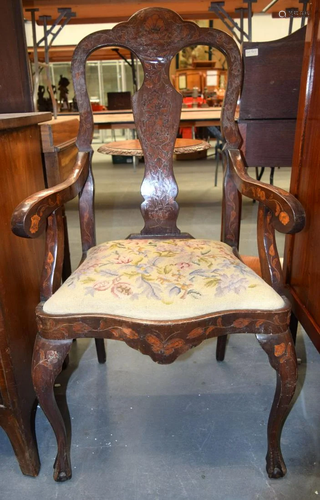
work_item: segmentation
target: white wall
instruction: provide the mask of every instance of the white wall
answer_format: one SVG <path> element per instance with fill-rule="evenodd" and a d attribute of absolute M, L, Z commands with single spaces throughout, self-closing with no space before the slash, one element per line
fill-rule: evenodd
<path fill-rule="evenodd" d="M 282 38 L 288 35 L 289 19 L 273 19 L 271 14 L 255 14 L 252 19 L 252 40 L 255 42 L 275 40 L 276 39 Z M 115 24 L 106 23 L 102 24 L 80 25 L 66 25 L 53 43 L 53 45 L 75 45 L 80 42 L 82 38 L 95 31 L 112 28 Z M 33 46 L 32 35 L 32 31 L 31 22 L 26 22 L 25 24 L 27 41 L 28 46 Z M 37 40 L 41 39 L 43 35 L 43 26 L 37 26 Z M 293 24 L 293 31 L 300 28 L 301 19 L 294 19 Z M 244 20 L 244 27 L 247 31 L 247 20 Z M 236 21 L 240 24 L 239 20 Z"/>
<path fill-rule="evenodd" d="M 53 43 L 53 45 L 75 45 L 79 43 L 84 37 L 93 32 L 101 30 L 110 29 L 116 24 L 106 23 L 102 24 L 67 25 L 63 28 Z M 25 25 L 27 43 L 28 47 L 33 46 L 32 29 L 32 23 L 26 20 Z M 38 42 L 43 36 L 43 26 L 36 26 L 37 38 Z M 57 27 L 53 30 L 57 32 Z"/>
<path fill-rule="evenodd" d="M 289 19 L 283 19 L 285 18 L 277 19 L 279 18 L 273 19 L 271 14 L 255 14 L 252 19 L 252 42 L 261 42 L 274 40 L 282 38 L 288 36 L 289 24 Z M 293 32 L 300 28 L 301 24 L 301 19 L 293 19 Z M 244 27 L 246 28 L 247 19 Z"/>

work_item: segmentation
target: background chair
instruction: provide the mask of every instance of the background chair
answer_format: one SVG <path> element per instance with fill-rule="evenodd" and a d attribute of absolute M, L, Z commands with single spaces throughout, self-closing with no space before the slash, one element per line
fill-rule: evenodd
<path fill-rule="evenodd" d="M 277 387 L 269 419 L 267 465 L 268 476 L 275 478 L 283 476 L 286 471 L 280 448 L 281 429 L 294 393 L 297 375 L 295 350 L 289 330 L 290 306 L 282 294 L 282 273 L 276 246 L 274 228 L 284 233 L 300 231 L 304 224 L 304 212 L 299 202 L 284 191 L 252 179 L 247 175 L 244 160 L 239 150 L 241 141 L 234 115 L 242 77 L 240 53 L 234 40 L 219 30 L 199 28 L 195 23 L 185 22 L 174 12 L 159 7 L 140 11 L 127 22 L 86 37 L 75 50 L 72 67 L 75 90 L 81 118 L 77 144 L 79 152 L 72 174 L 63 183 L 34 195 L 20 204 L 13 216 L 13 230 L 18 236 L 35 238 L 47 227 L 47 248 L 41 293 L 41 302 L 37 308 L 38 334 L 34 349 L 33 366 L 33 380 L 39 401 L 54 430 L 59 447 L 54 469 L 54 479 L 63 481 L 72 477 L 65 427 L 53 393 L 54 381 L 71 346 L 72 339 L 81 337 L 108 338 L 122 341 L 162 364 L 171 363 L 180 355 L 208 338 L 217 337 L 217 360 L 224 359 L 227 333 L 254 333 L 267 354 L 271 365 L 277 371 Z M 140 234 L 132 234 L 126 239 L 96 246 L 95 239 L 93 197 L 93 179 L 91 170 L 93 119 L 85 83 L 85 61 L 96 48 L 116 45 L 128 48 L 141 60 L 145 74 L 143 87 L 133 96 L 133 111 L 146 165 L 141 191 L 144 200 L 141 206 L 144 226 Z M 173 172 L 173 150 L 179 124 L 182 98 L 172 87 L 169 77 L 170 61 L 180 49 L 191 44 L 210 45 L 222 51 L 226 57 L 229 71 L 225 103 L 222 111 L 221 128 L 226 144 L 222 228 L 222 241 L 198 240 L 178 229 L 177 187 Z M 63 228 L 61 206 L 78 194 L 79 198 L 83 256 L 81 265 L 60 288 L 63 256 Z M 258 224 L 258 243 L 263 281 L 238 258 L 241 194 L 259 201 Z"/>

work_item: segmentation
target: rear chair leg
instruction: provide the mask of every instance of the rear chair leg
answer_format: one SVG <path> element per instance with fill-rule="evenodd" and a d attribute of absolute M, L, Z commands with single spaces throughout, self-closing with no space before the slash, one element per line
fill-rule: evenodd
<path fill-rule="evenodd" d="M 294 345 L 290 331 L 289 330 L 283 333 L 271 335 L 265 334 L 257 334 L 256 337 L 262 347 L 268 355 L 270 364 L 277 371 L 277 384 L 274 399 L 269 418 L 268 425 L 268 450 L 266 458 L 267 462 L 267 473 L 270 478 L 276 478 L 283 477 L 286 473 L 286 467 L 282 456 L 280 444 L 281 434 L 282 428 L 289 411 L 289 407 L 295 391 L 297 379 L 297 362 Z"/>
<path fill-rule="evenodd" d="M 65 425 L 60 411 L 57 405 L 54 394 L 54 383 L 57 376 L 61 371 L 63 362 L 71 348 L 72 340 L 48 340 L 43 338 L 38 334 L 36 340 L 33 353 L 32 372 L 34 386 L 40 405 L 48 419 L 54 431 L 57 440 L 58 450 L 54 466 L 54 480 L 61 482 L 71 478 L 71 467 Z"/>
<path fill-rule="evenodd" d="M 216 356 L 216 360 L 219 361 L 223 361 L 225 356 L 225 352 L 228 338 L 228 335 L 225 335 L 217 337 Z"/>
<path fill-rule="evenodd" d="M 96 350 L 99 364 L 102 364 L 106 362 L 106 350 L 104 340 L 103 338 L 97 338 L 99 339 L 95 339 Z"/>

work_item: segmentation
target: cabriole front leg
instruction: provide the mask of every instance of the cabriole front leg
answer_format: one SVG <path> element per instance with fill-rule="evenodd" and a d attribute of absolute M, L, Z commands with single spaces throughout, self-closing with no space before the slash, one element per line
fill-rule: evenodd
<path fill-rule="evenodd" d="M 268 355 L 270 364 L 277 371 L 277 383 L 275 395 L 268 422 L 268 450 L 266 459 L 267 461 L 267 473 L 270 478 L 276 478 L 283 477 L 286 473 L 286 468 L 281 451 L 280 443 L 282 427 L 289 411 L 290 403 L 293 397 L 295 391 L 297 379 L 297 362 L 295 350 L 291 334 L 289 330 L 283 333 L 273 335 L 261 334 L 256 335 L 257 339 L 262 347 Z"/>
<path fill-rule="evenodd" d="M 65 425 L 54 395 L 54 383 L 57 376 L 61 371 L 63 363 L 71 347 L 72 340 L 62 340 L 56 341 L 44 339 L 38 334 L 36 340 L 33 355 L 32 369 L 33 383 L 40 405 L 48 419 L 54 431 L 57 441 L 58 450 L 54 466 L 54 479 L 61 482 L 70 479 L 72 475 L 70 461 Z"/>

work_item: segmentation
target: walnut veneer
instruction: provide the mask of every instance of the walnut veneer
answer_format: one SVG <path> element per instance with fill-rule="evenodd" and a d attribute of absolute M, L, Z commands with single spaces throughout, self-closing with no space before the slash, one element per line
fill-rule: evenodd
<path fill-rule="evenodd" d="M 295 316 L 303 326 L 320 353 L 320 296 L 319 275 L 320 271 L 319 256 L 320 234 L 320 157 L 319 153 L 320 135 L 320 1 L 312 2 L 311 15 L 307 27 L 301 79 L 301 90 L 300 95 L 290 191 L 304 204 L 306 211 L 306 227 L 301 233 L 293 236 L 287 237 L 285 251 L 285 276 L 290 298 Z M 297 324 L 293 317 L 292 327 L 296 330 Z"/>
<path fill-rule="evenodd" d="M 27 113 L 21 114 L 0 115 L 0 158 L 1 212 L 0 223 L 1 245 L 0 268 L 0 424 L 8 434 L 23 473 L 34 477 L 39 472 L 39 459 L 33 429 L 36 396 L 33 387 L 31 376 L 31 361 L 34 341 L 37 331 L 34 309 L 38 301 L 45 242 L 43 237 L 37 240 L 28 240 L 18 239 L 11 233 L 10 222 L 12 212 L 17 203 L 35 191 L 45 187 L 42 164 L 40 134 L 38 123 L 47 120 L 51 117 L 51 113 Z"/>

